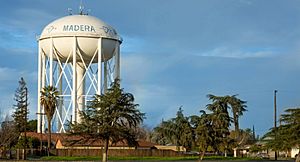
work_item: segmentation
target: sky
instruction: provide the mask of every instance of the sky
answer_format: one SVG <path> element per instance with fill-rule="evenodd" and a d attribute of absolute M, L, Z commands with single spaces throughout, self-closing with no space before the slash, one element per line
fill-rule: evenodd
<path fill-rule="evenodd" d="M 150 0 L 97 0 L 83 0 L 84 7 L 89 13 L 114 27 L 124 40 L 121 46 L 121 70 L 122 88 L 134 95 L 141 111 L 146 113 L 145 126 L 154 127 L 163 120 L 167 120 L 175 116 L 178 108 L 182 106 L 186 116 L 200 114 L 199 110 L 204 110 L 210 102 L 207 98 L 206 94 L 223 95 L 233 95 L 237 94 L 240 99 L 247 101 L 247 110 L 241 118 L 240 123 L 240 128 L 250 128 L 255 127 L 256 134 L 263 135 L 274 125 L 274 90 L 278 90 L 277 97 L 278 114 L 283 113 L 285 109 L 290 108 L 300 107 L 300 0 L 294 0 Z M 30 119 L 36 118 L 37 96 L 37 39 L 45 26 L 56 19 L 68 15 L 68 8 L 72 9 L 73 13 L 78 13 L 80 0 L 53 0 L 49 1 L 33 0 L 13 0 L 7 1 L 1 0 L 0 5 L 1 11 L 0 24 L 0 109 L 2 117 L 12 112 L 14 93 L 18 85 L 18 81 L 22 76 L 27 83 L 30 95 Z"/>

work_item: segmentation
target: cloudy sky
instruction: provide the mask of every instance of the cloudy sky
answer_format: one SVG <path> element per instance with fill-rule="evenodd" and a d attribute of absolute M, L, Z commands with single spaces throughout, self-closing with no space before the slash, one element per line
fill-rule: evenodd
<path fill-rule="evenodd" d="M 241 128 L 251 128 L 254 124 L 257 134 L 263 135 L 273 124 L 273 90 L 278 89 L 278 113 L 282 113 L 287 108 L 300 106 L 300 0 L 162 0 L 111 0 L 107 1 L 83 0 L 85 8 L 90 11 L 90 15 L 96 16 L 114 27 L 123 38 L 123 43 L 121 47 L 121 64 L 122 84 L 125 90 L 134 94 L 141 110 L 146 113 L 147 118 L 144 123 L 152 128 L 162 120 L 174 117 L 179 107 L 183 106 L 185 115 L 197 114 L 209 103 L 206 94 L 223 95 L 230 95 L 239 94 L 240 98 L 247 101 L 248 110 L 241 119 Z M 0 17 L 0 107 L 2 116 L 12 111 L 13 95 L 21 76 L 27 81 L 30 93 L 30 106 L 31 118 L 35 118 L 37 99 L 37 43 L 36 39 L 46 25 L 57 18 L 68 15 L 67 9 L 72 8 L 74 13 L 78 13 L 79 0 L 53 0 L 49 1 L 31 0 L 14 0 L 6 1 L 2 0 L 0 7 L 2 13 Z"/>

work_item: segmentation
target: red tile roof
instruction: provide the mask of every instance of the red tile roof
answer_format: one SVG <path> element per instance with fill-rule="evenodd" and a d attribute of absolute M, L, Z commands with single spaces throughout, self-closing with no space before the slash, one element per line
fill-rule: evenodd
<path fill-rule="evenodd" d="M 63 146 L 74 146 L 78 147 L 82 146 L 82 147 L 86 146 L 93 147 L 100 147 L 104 146 L 104 144 L 102 140 L 84 140 L 82 136 L 69 135 L 65 133 L 51 133 L 51 142 L 53 143 L 57 143 L 59 139 Z M 29 137 L 33 137 L 43 141 L 47 141 L 48 137 L 48 134 L 46 133 L 26 132 L 26 135 Z M 155 146 L 156 144 L 150 142 L 139 140 L 138 141 L 138 147 L 143 148 L 151 148 Z M 123 141 L 120 141 L 109 146 L 114 147 L 128 147 L 128 146 L 127 142 Z M 23 136 L 24 134 L 22 133 L 21 135 Z"/>

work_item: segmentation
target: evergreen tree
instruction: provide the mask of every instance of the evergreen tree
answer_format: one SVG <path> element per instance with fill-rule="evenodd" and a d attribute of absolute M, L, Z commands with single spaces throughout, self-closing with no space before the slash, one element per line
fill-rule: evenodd
<path fill-rule="evenodd" d="M 237 137 L 235 138 L 239 138 L 240 129 L 239 126 L 239 119 L 243 114 L 243 112 L 247 111 L 247 107 L 246 103 L 248 102 L 242 100 L 236 97 L 239 95 L 233 95 L 231 96 L 224 96 L 226 97 L 231 108 L 233 121 L 234 126 L 236 134 L 237 134 Z"/>
<path fill-rule="evenodd" d="M 294 147 L 298 147 L 299 149 L 300 143 L 300 135 L 299 137 L 300 131 L 300 108 L 292 108 L 285 110 L 284 114 L 281 115 L 281 124 L 276 130 L 274 127 L 270 129 L 271 130 L 264 135 L 263 139 L 266 143 L 267 148 L 269 148 L 275 150 L 283 151 L 287 152 L 293 148 Z M 300 156 L 298 156 L 296 160 L 300 161 Z"/>
<path fill-rule="evenodd" d="M 211 114 L 207 114 L 204 110 L 201 110 L 200 113 L 203 113 L 199 116 L 194 115 L 192 116 L 191 117 L 191 122 L 192 122 L 194 126 L 195 140 L 196 145 L 199 146 L 199 152 L 200 152 L 198 161 L 202 161 L 206 151 L 207 151 L 208 147 L 213 147 L 215 142 L 214 143 L 215 139 L 214 132 L 211 118 L 212 116 Z"/>
<path fill-rule="evenodd" d="M 171 144 L 176 145 L 178 150 L 179 150 L 179 146 L 183 146 L 188 149 L 188 150 L 192 148 L 193 140 L 193 132 L 192 127 L 188 119 L 188 117 L 185 117 L 183 113 L 182 107 L 181 106 L 177 112 L 176 117 L 171 119 L 167 121 L 163 121 L 158 127 L 154 128 L 154 131 L 156 135 L 161 135 L 159 136 L 164 137 L 166 138 L 162 141 L 158 139 L 154 142 L 166 142 L 166 144 Z"/>
<path fill-rule="evenodd" d="M 120 87 L 119 80 L 115 81 L 110 89 L 108 89 L 106 93 L 101 95 L 95 95 L 93 101 L 89 105 L 87 109 L 81 112 L 82 121 L 79 123 L 70 123 L 70 133 L 72 134 L 81 136 L 83 141 L 95 140 L 99 140 L 103 141 L 104 145 L 103 156 L 103 162 L 107 162 L 108 151 L 108 147 L 110 143 L 124 142 L 126 141 L 129 146 L 136 146 L 137 144 L 135 130 L 142 122 L 144 118 L 144 113 L 142 113 L 137 109 L 138 105 L 134 103 L 134 97 L 132 94 L 124 92 Z"/>
<path fill-rule="evenodd" d="M 228 112 L 229 106 L 229 105 L 228 101 L 226 97 L 210 95 L 208 95 L 208 97 L 212 102 L 213 103 L 207 105 L 207 110 L 213 111 L 210 115 L 210 119 L 212 123 L 213 132 L 214 140 L 215 144 L 211 147 L 213 147 L 215 151 L 224 151 L 226 157 L 229 143 L 229 136 L 230 132 L 229 128 L 232 121 L 232 117 L 231 119 Z"/>
<path fill-rule="evenodd" d="M 14 99 L 16 102 L 15 106 L 14 104 L 15 111 L 12 116 L 13 118 L 14 119 L 16 132 L 20 135 L 20 133 L 24 132 L 24 138 L 19 138 L 18 141 L 19 145 L 18 146 L 22 147 L 25 151 L 22 158 L 24 160 L 26 160 L 26 155 L 27 141 L 26 130 L 29 111 L 28 108 L 28 89 L 27 89 L 25 80 L 24 80 L 22 76 L 19 82 L 19 86 L 16 90 L 15 93 L 15 97 Z"/>
<path fill-rule="evenodd" d="M 33 120 L 29 120 L 27 124 L 27 128 L 26 128 L 28 132 L 37 132 L 37 120 L 35 119 Z"/>
<path fill-rule="evenodd" d="M 28 93 L 25 80 L 24 80 L 22 76 L 19 82 L 19 87 L 16 89 L 15 94 L 14 101 L 15 99 L 16 103 L 14 106 L 15 110 L 12 116 L 14 120 L 16 129 L 19 133 L 24 132 L 26 131 L 26 127 L 29 111 L 27 107 L 28 107 Z"/>

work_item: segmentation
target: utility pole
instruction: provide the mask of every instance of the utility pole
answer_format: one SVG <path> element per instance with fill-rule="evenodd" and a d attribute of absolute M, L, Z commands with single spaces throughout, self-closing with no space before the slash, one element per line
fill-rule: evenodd
<path fill-rule="evenodd" d="M 42 128 L 42 124 L 40 124 L 40 155 L 42 155 L 42 150 L 43 152 L 42 148 L 43 146 L 43 142 L 42 139 L 43 141 L 43 136 L 42 132 L 43 132 Z M 37 117 L 41 119 L 44 114 L 45 116 L 45 113 L 35 113 L 39 116 Z"/>
<path fill-rule="evenodd" d="M 28 90 L 26 86 L 25 89 L 25 94 L 26 92 L 25 99 L 25 105 L 24 110 L 25 108 L 24 112 L 25 110 L 25 115 L 24 119 L 25 117 L 24 130 L 24 135 L 25 139 L 24 146 L 24 160 L 26 160 L 26 155 L 27 141 L 27 133 L 26 135 L 27 127 L 27 119 L 28 105 Z"/>
<path fill-rule="evenodd" d="M 253 140 L 256 141 L 256 138 L 254 124 L 253 126 L 253 130 L 252 128 L 253 134 Z"/>
<path fill-rule="evenodd" d="M 275 136 L 274 137 L 274 141 L 278 140 L 277 139 L 277 121 L 276 123 L 277 119 L 277 92 L 279 91 L 275 90 L 274 91 L 274 132 Z M 275 150 L 275 160 L 277 160 L 277 149 L 275 148 L 274 152 Z"/>

